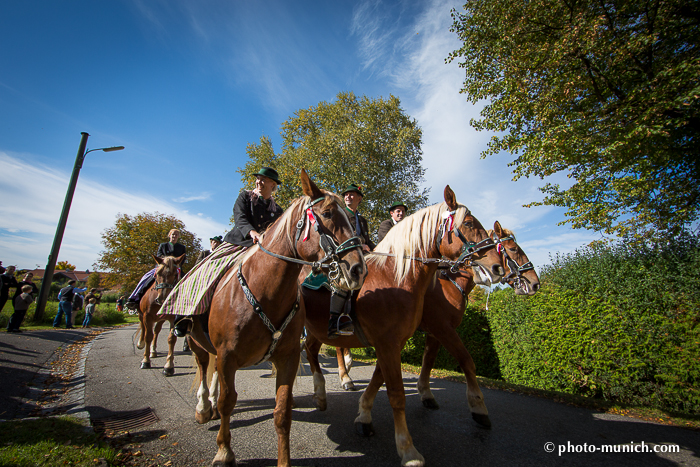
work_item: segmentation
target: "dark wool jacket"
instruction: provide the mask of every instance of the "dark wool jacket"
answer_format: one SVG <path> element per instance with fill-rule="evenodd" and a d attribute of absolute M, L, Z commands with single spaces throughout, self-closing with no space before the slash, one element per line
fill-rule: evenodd
<path fill-rule="evenodd" d="M 371 240 L 369 236 L 369 229 L 367 220 L 363 216 L 358 213 L 353 213 L 350 209 L 346 207 L 344 211 L 347 216 L 355 235 L 359 237 L 364 244 L 368 245 L 372 251 L 376 246 Z M 359 233 L 357 230 L 357 219 L 359 219 L 360 229 Z"/>
<path fill-rule="evenodd" d="M 159 244 L 156 256 L 163 258 L 169 256 L 178 257 L 186 253 L 186 248 L 183 244 L 177 243 L 173 244 L 169 242 Z M 186 257 L 183 262 L 186 261 Z"/>
<path fill-rule="evenodd" d="M 377 233 L 378 238 L 378 242 L 381 242 L 386 235 L 393 227 L 395 225 L 393 219 L 387 219 L 382 222 L 379 227 Z"/>
<path fill-rule="evenodd" d="M 271 210 L 270 206 L 271 200 L 265 200 L 261 197 L 257 197 L 255 204 L 252 203 L 252 199 L 251 192 L 243 190 L 239 195 L 233 207 L 234 221 L 234 226 L 225 236 L 223 240 L 229 243 L 246 247 L 253 246 L 253 240 L 249 233 L 254 230 L 261 234 L 275 221 L 285 212 L 280 207 L 275 204 Z"/>

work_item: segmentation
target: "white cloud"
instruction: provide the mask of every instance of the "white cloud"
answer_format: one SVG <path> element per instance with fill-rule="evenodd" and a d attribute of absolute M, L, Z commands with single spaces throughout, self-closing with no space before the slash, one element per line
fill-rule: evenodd
<path fill-rule="evenodd" d="M 23 267 L 45 266 L 50 251 L 64 201 L 70 174 L 58 171 L 54 168 L 27 163 L 6 153 L 0 151 L 0 165 L 3 169 L 0 179 L 0 190 L 3 194 L 3 201 L 0 205 L 0 259 L 5 265 L 12 264 Z M 226 225 L 200 215 L 193 214 L 154 196 L 124 191 L 115 187 L 94 183 L 87 177 L 79 179 L 71 207 L 58 259 L 69 261 L 80 269 L 91 268 L 101 250 L 101 232 L 114 225 L 117 214 L 136 214 L 142 212 L 157 212 L 174 215 L 185 223 L 187 229 L 203 239 L 229 230 Z"/>
<path fill-rule="evenodd" d="M 211 193 L 207 192 L 198 195 L 186 196 L 185 196 L 173 199 L 173 202 L 180 203 L 184 203 L 194 201 L 202 201 L 207 200 L 211 198 Z"/>

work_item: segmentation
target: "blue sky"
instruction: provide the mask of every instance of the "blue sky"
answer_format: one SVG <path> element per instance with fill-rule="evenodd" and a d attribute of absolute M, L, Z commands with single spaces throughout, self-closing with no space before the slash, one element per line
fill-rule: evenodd
<path fill-rule="evenodd" d="M 446 55 L 460 46 L 455 34 L 449 32 L 451 7 L 460 8 L 459 1 L 197 1 L 159 0 L 52 1 L 25 0 L 0 2 L 0 261 L 23 268 L 45 267 L 82 133 L 89 132 L 88 149 L 124 145 L 123 152 L 90 152 L 81 172 L 59 258 L 91 270 L 101 250 L 101 232 L 113 225 L 118 213 L 158 212 L 175 215 L 203 240 L 227 230 L 233 203 L 242 185 L 236 169 L 246 162 L 245 147 L 266 134 L 280 150 L 279 126 L 297 110 L 333 100 L 340 90 L 373 97 L 398 96 L 406 113 L 417 120 L 422 129 L 426 186 L 431 188 L 431 203 L 440 201 L 446 183 L 487 227 L 497 220 L 516 231 L 520 243 L 538 267 L 548 262 L 550 253 L 569 252 L 599 237 L 593 233 L 555 225 L 564 218 L 564 210 L 549 207 L 525 208 L 521 204 L 541 199 L 539 179 L 512 181 L 508 153 L 482 160 L 479 155 L 492 135 L 473 131 L 468 122 L 481 110 L 459 93 L 464 74 L 455 63 L 445 64 Z"/>

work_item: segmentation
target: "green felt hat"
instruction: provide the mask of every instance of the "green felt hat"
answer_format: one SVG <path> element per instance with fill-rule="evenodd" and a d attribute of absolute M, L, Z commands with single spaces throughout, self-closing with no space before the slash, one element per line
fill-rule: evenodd
<path fill-rule="evenodd" d="M 210 241 L 213 240 L 218 242 L 221 243 L 223 242 L 222 236 L 215 236 L 210 238 Z"/>
<path fill-rule="evenodd" d="M 345 193 L 352 192 L 357 192 L 361 197 L 365 197 L 364 196 L 361 190 L 361 187 L 355 184 L 351 184 L 340 194 L 344 195 Z"/>
<path fill-rule="evenodd" d="M 264 176 L 271 179 L 277 183 L 277 184 L 281 185 L 282 183 L 279 179 L 279 177 L 277 171 L 271 168 L 267 167 L 262 167 L 258 173 L 254 173 L 253 175 L 256 176 L 261 175 L 259 176 Z"/>
<path fill-rule="evenodd" d="M 401 202 L 394 202 L 390 207 L 388 210 L 390 212 L 395 208 L 400 206 L 404 208 L 405 211 L 407 211 L 407 206 Z"/>

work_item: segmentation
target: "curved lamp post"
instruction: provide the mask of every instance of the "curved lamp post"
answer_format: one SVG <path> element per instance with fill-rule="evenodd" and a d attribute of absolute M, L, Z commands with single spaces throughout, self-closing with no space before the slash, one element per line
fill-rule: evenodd
<path fill-rule="evenodd" d="M 68 216 L 80 170 L 86 155 L 90 152 L 101 150 L 105 152 L 109 152 L 123 150 L 125 146 L 119 146 L 86 150 L 87 141 L 89 134 L 85 132 L 81 132 L 82 137 L 68 188 L 60 218 L 43 278 L 34 316 L 34 321 L 38 322 L 42 320 L 54 271 Z"/>

